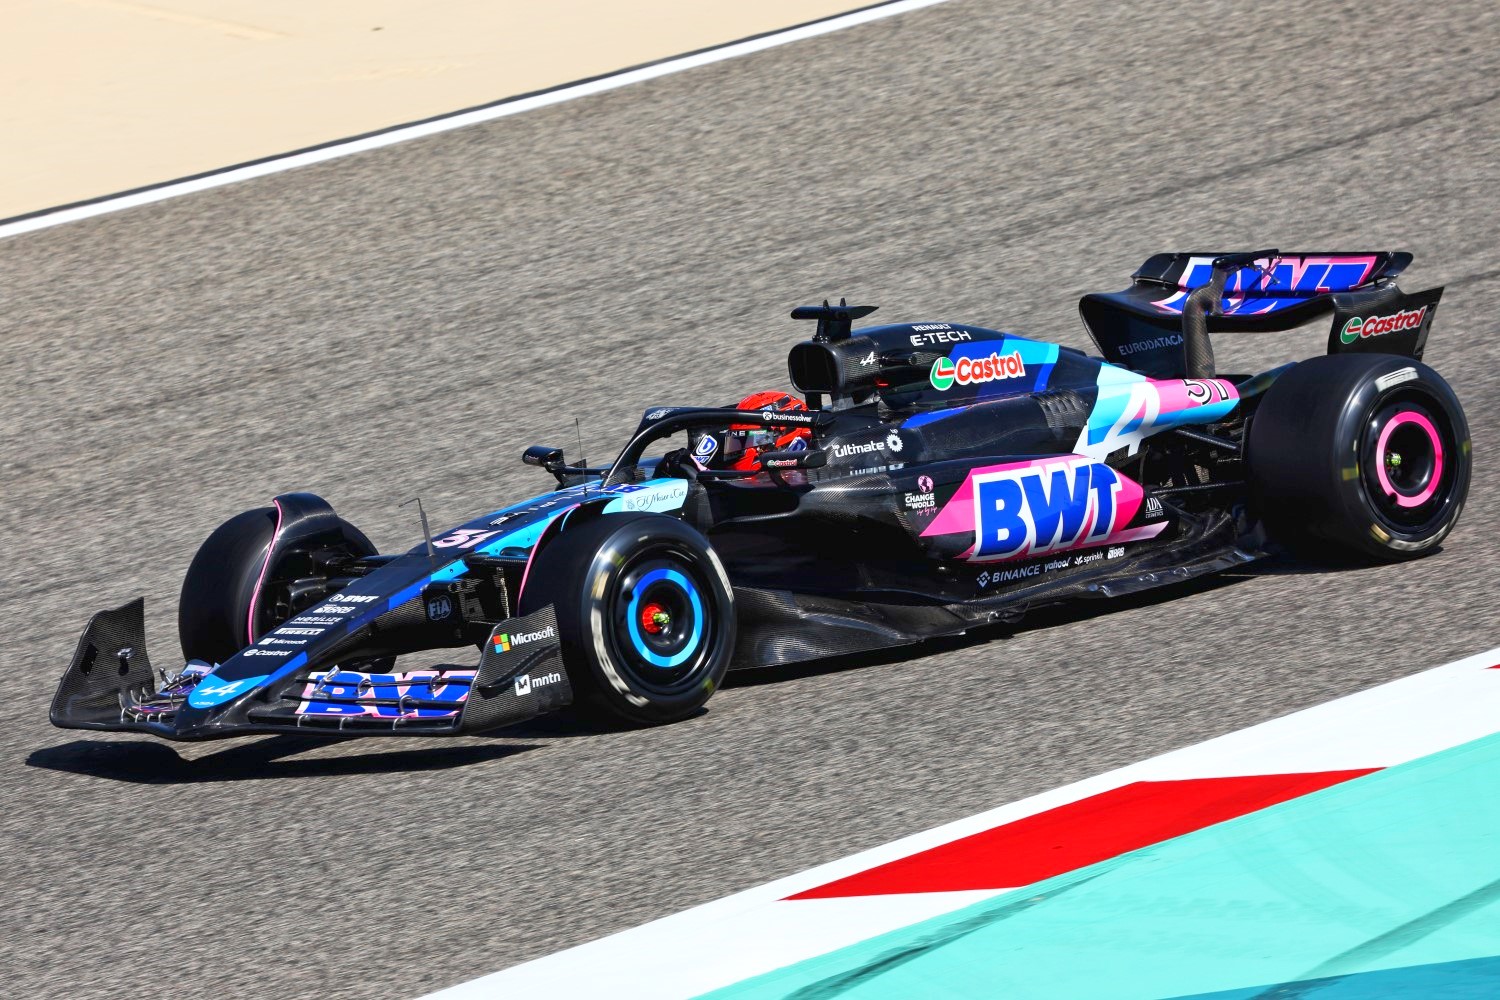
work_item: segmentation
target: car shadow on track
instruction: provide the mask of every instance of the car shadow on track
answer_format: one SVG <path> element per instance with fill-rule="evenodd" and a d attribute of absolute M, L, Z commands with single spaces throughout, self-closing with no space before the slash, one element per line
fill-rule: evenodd
<path fill-rule="evenodd" d="M 312 757 L 295 756 L 350 741 L 290 735 L 260 739 L 192 759 L 182 757 L 172 746 L 163 743 L 83 740 L 34 751 L 25 759 L 28 766 L 132 783 L 166 785 L 251 780 L 437 771 L 502 759 L 537 747 L 531 744 L 470 744 Z"/>

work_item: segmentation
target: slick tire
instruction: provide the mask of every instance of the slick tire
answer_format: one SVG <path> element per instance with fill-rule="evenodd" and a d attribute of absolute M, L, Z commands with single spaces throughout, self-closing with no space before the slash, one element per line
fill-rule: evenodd
<path fill-rule="evenodd" d="M 303 554 L 296 550 L 278 553 L 275 565 L 266 565 L 277 530 L 278 516 L 274 506 L 248 510 L 221 524 L 200 546 L 185 576 L 179 600 L 178 617 L 179 636 L 184 657 L 220 664 L 288 617 L 285 611 L 277 615 L 277 601 L 266 599 L 269 592 L 294 568 L 291 564 Z M 340 521 L 345 545 L 353 555 L 372 555 L 376 550 L 366 537 L 349 523 Z"/>
<path fill-rule="evenodd" d="M 1246 451 L 1253 507 L 1276 539 L 1304 552 L 1350 556 L 1377 561 L 1397 561 L 1421 556 L 1435 549 L 1454 527 L 1466 499 L 1471 474 L 1470 435 L 1462 408 L 1447 382 L 1428 366 L 1403 356 L 1368 354 L 1315 356 L 1276 379 L 1250 420 Z"/>
<path fill-rule="evenodd" d="M 719 686 L 735 649 L 735 613 L 732 589 L 722 565 L 701 533 L 673 517 L 659 514 L 601 514 L 575 527 L 567 526 L 536 555 L 519 601 L 521 615 L 554 605 L 564 661 L 575 697 L 575 713 L 592 724 L 639 726 L 675 722 L 696 713 Z"/>

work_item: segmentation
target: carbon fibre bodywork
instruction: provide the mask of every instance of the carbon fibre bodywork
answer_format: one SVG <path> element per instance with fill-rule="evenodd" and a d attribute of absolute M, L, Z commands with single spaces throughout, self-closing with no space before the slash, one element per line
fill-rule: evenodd
<path fill-rule="evenodd" d="M 615 463 L 599 470 L 568 466 L 558 449 L 530 448 L 526 459 L 555 475 L 559 489 L 484 514 L 393 557 L 325 548 L 338 519 L 320 499 L 304 493 L 276 498 L 276 529 L 262 556 L 244 647 L 218 664 L 196 663 L 168 676 L 145 659 L 142 602 L 98 615 L 86 630 L 52 707 L 58 726 L 140 731 L 177 740 L 292 730 L 431 735 L 491 729 L 564 706 L 574 693 L 553 608 L 527 607 L 526 588 L 536 556 L 562 533 L 622 512 L 679 518 L 701 533 L 732 582 L 738 634 L 732 667 L 759 667 L 912 642 L 1017 618 L 1034 606 L 1088 596 L 1114 596 L 1240 565 L 1265 554 L 1265 534 L 1247 504 L 1245 439 L 1258 400 L 1286 367 L 1257 375 L 1189 376 L 1180 329 L 1190 332 L 1188 299 L 1210 279 L 1194 270 L 1201 255 L 1162 255 L 1147 262 L 1126 292 L 1084 298 L 1082 314 L 1107 357 L 999 331 L 942 321 L 851 328 L 871 307 L 802 307 L 792 316 L 819 322 L 816 336 L 791 348 L 788 372 L 811 409 L 785 412 L 666 406 L 649 409 Z M 1406 297 L 1391 282 L 1409 254 L 1299 254 L 1248 263 L 1210 312 L 1216 328 L 1288 326 L 1334 311 L 1330 349 L 1366 350 L 1373 335 L 1389 353 L 1418 357 L 1442 290 Z M 758 471 L 717 469 L 681 448 L 647 459 L 646 451 L 681 434 L 746 424 L 807 432 L 805 450 L 767 453 Z M 393 659 L 419 650 L 479 646 L 478 664 L 399 673 Z M 277 573 L 278 559 L 294 549 L 301 577 Z"/>

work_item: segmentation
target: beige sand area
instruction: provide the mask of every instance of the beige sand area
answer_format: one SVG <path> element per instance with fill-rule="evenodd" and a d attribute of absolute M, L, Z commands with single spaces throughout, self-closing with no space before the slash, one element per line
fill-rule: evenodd
<path fill-rule="evenodd" d="M 7 57 L 0 65 L 0 218 L 121 191 L 488 102 L 859 8 L 860 0 L 216 0 L 4 0 L 0 12 Z"/>

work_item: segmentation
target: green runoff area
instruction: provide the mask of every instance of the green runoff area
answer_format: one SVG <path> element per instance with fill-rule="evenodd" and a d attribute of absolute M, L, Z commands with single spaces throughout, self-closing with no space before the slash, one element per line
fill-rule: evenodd
<path fill-rule="evenodd" d="M 1026 886 L 962 909 L 706 994 L 718 1000 L 770 998 L 880 1000 L 915 997 L 1094 998 L 1301 998 L 1348 1000 L 1402 995 L 1429 998 L 1500 997 L 1500 733 Z"/>

